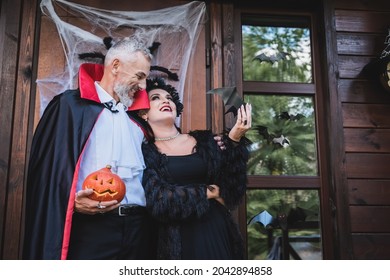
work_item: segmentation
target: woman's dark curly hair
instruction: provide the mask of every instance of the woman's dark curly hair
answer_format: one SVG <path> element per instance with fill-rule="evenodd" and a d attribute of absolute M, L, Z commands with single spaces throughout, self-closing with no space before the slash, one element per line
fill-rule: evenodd
<path fill-rule="evenodd" d="M 176 106 L 177 116 L 179 116 L 182 112 L 184 107 L 182 103 L 180 101 L 179 95 L 175 87 L 172 86 L 166 83 L 164 79 L 160 77 L 156 77 L 154 78 L 148 78 L 147 81 L 146 86 L 146 90 L 148 93 L 153 90 L 156 89 L 160 89 L 164 90 L 170 94 L 172 98 L 172 100 L 175 104 Z"/>

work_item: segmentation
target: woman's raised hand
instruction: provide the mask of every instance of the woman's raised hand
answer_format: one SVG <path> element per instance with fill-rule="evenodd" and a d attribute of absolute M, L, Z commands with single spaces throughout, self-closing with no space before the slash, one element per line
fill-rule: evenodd
<path fill-rule="evenodd" d="M 237 111 L 237 118 L 236 122 L 234 126 L 229 133 L 229 138 L 235 142 L 239 142 L 240 140 L 251 127 L 252 119 L 252 108 L 251 104 L 246 104 L 241 106 Z"/>

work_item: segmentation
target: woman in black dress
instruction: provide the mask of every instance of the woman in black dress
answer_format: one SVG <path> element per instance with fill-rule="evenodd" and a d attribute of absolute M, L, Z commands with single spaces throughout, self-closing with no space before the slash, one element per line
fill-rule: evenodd
<path fill-rule="evenodd" d="M 225 149 L 220 149 L 211 131 L 203 130 L 193 131 L 187 134 L 182 134 L 175 124 L 176 117 L 180 115 L 183 108 L 175 88 L 167 84 L 160 77 L 146 81 L 150 104 L 150 111 L 139 113 L 149 126 L 151 136 L 148 142 L 143 145 L 143 152 L 145 159 L 146 169 L 143 176 L 143 185 L 145 189 L 147 207 L 158 224 L 158 259 L 242 259 L 244 251 L 241 237 L 237 226 L 233 220 L 230 213 L 239 203 L 246 191 L 246 164 L 248 157 L 247 145 L 248 141 L 244 136 L 245 132 L 251 127 L 251 105 L 247 104 L 238 109 L 236 125 L 223 138 L 225 145 Z"/>

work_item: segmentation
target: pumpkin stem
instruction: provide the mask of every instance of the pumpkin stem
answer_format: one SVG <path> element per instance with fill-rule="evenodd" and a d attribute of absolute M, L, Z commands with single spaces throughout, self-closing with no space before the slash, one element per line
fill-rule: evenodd
<path fill-rule="evenodd" d="M 110 165 L 106 165 L 107 170 L 108 169 L 111 169 L 112 166 Z"/>

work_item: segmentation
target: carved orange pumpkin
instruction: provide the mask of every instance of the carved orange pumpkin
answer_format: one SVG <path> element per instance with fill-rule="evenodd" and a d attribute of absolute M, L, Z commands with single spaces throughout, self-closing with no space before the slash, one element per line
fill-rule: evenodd
<path fill-rule="evenodd" d="M 125 185 L 121 178 L 117 175 L 111 172 L 111 166 L 107 165 L 106 167 L 92 173 L 87 176 L 82 185 L 82 189 L 93 189 L 93 193 L 88 197 L 97 201 L 103 201 L 116 200 L 119 202 L 124 198 L 126 189 Z"/>

